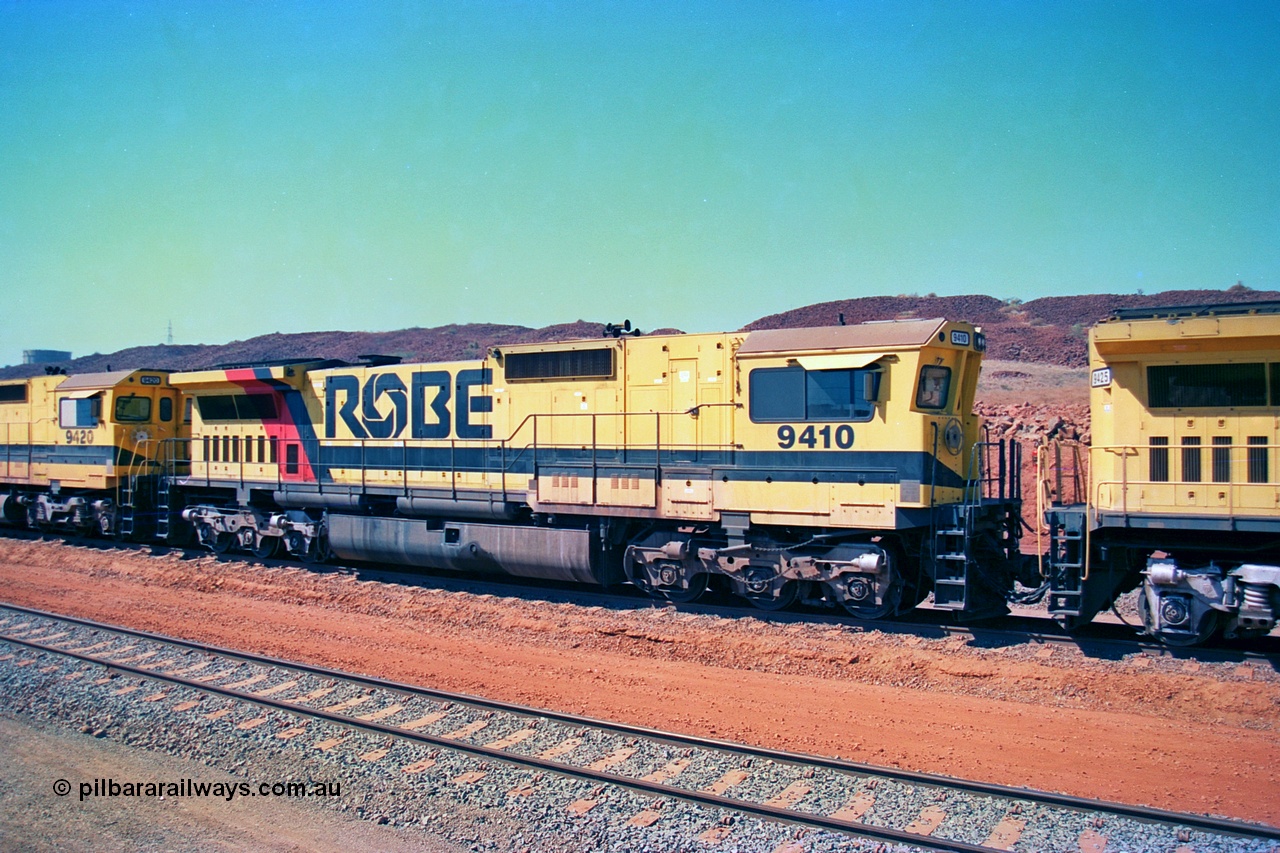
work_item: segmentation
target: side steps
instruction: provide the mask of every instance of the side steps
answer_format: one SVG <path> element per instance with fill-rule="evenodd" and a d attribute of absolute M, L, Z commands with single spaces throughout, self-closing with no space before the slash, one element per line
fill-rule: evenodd
<path fill-rule="evenodd" d="M 994 571 L 1009 556 L 1000 548 L 993 546 L 981 547 L 993 535 L 991 526 L 1000 524 L 1008 509 L 1002 502 L 952 505 L 943 507 L 934 536 L 934 608 L 955 612 L 959 621 L 973 621 L 1006 615 L 1009 611 L 1003 595 L 991 591 L 1000 585 L 982 577 L 982 573 Z"/>

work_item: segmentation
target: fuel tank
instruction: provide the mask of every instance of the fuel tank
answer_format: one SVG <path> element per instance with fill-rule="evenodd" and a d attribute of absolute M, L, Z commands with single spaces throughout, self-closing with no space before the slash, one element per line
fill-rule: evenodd
<path fill-rule="evenodd" d="M 448 522 L 434 529 L 426 520 L 330 514 L 328 520 L 329 543 L 333 553 L 343 559 L 384 562 L 476 573 L 501 573 L 513 576 L 597 584 L 605 583 L 598 570 L 598 560 L 592 532 L 588 530 L 457 522 Z"/>

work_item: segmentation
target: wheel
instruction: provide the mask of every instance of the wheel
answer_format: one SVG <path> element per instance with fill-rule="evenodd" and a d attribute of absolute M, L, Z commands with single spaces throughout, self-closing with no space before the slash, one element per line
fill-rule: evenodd
<path fill-rule="evenodd" d="M 777 596 L 746 596 L 753 606 L 764 611 L 776 611 L 785 609 L 795 603 L 799 596 L 800 583 L 796 581 L 786 581 L 778 591 Z"/>
<path fill-rule="evenodd" d="M 308 544 L 304 535 L 297 531 L 291 531 L 285 534 L 285 542 L 286 548 L 289 554 L 305 561 L 307 558 Z"/>
<path fill-rule="evenodd" d="M 694 602 L 706 592 L 708 584 L 708 577 L 706 573 L 699 573 L 689 577 L 687 588 L 671 587 L 654 587 L 641 580 L 635 582 L 652 598 L 678 604 Z"/>
<path fill-rule="evenodd" d="M 286 544 L 288 552 L 305 563 L 314 565 L 326 562 L 330 555 L 326 542 L 319 537 L 312 539 L 309 543 L 303 534 L 297 531 L 292 531 L 287 534 Z"/>
<path fill-rule="evenodd" d="M 902 600 L 904 585 L 901 575 L 891 567 L 886 567 L 885 571 L 890 573 L 889 586 L 879 607 L 871 603 L 864 604 L 852 598 L 842 599 L 842 603 L 847 612 L 852 616 L 859 619 L 874 620 L 884 619 L 897 613 Z M 874 602 L 874 596 L 873 592 L 865 597 L 862 601 Z"/>
<path fill-rule="evenodd" d="M 206 542 L 213 552 L 217 554 L 225 554 L 230 551 L 235 541 L 235 537 L 231 533 L 221 532 L 216 533 L 209 529 L 210 539 Z"/>
<path fill-rule="evenodd" d="M 303 561 L 312 565 L 317 565 L 325 563 L 329 560 L 332 555 L 327 539 L 323 532 L 313 539 L 304 553 L 300 555 Z"/>
<path fill-rule="evenodd" d="M 277 551 L 281 541 L 280 537 L 270 536 L 259 536 L 255 545 L 252 549 L 253 555 L 259 559 L 268 559 L 274 556 Z"/>
<path fill-rule="evenodd" d="M 1140 587 L 1137 598 L 1137 611 L 1147 633 L 1157 638 L 1166 645 L 1174 647 L 1191 647 L 1200 645 L 1208 641 L 1220 627 L 1220 615 L 1218 611 L 1210 609 L 1204 613 L 1195 634 L 1172 634 L 1155 630 L 1153 617 L 1145 590 Z"/>

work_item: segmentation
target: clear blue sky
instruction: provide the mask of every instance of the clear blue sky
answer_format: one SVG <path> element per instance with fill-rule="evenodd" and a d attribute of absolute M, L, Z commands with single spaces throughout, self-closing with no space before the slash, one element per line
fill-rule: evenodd
<path fill-rule="evenodd" d="M 1209 2 L 671 2 L 107 2 L 0 2 L 0 363 L 17 363 L 24 348 L 65 348 L 81 354 L 161 341 L 172 319 L 177 343 L 220 342 L 274 331 L 377 330 L 480 321 L 541 325 L 584 318 L 699 330 L 728 329 L 788 307 L 858 295 L 976 292 L 1027 299 L 1054 294 L 1280 284 L 1280 3 Z"/>

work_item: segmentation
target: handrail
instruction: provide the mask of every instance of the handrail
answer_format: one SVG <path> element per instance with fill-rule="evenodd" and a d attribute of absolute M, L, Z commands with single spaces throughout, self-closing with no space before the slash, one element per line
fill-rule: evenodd
<path fill-rule="evenodd" d="M 1209 489 L 1220 488 L 1225 495 L 1226 505 L 1213 508 L 1206 503 L 1202 508 L 1212 514 L 1233 517 L 1243 502 L 1241 489 L 1280 485 L 1270 461 L 1274 450 L 1280 447 L 1280 443 L 1242 444 L 1234 441 L 1230 444 L 1182 445 L 1139 443 L 1088 446 L 1085 484 L 1079 484 L 1079 444 L 1072 445 L 1074 489 L 1078 497 L 1082 488 L 1087 515 L 1084 533 L 1082 580 L 1087 580 L 1091 570 L 1091 547 L 1092 531 L 1099 511 L 1114 511 L 1127 518 L 1131 512 L 1130 492 L 1136 487 L 1167 487 L 1174 489 L 1191 486 Z M 1050 473 L 1062 481 L 1064 469 L 1059 445 L 1055 464 L 1049 470 L 1048 447 L 1046 443 L 1037 449 L 1037 510 L 1041 519 L 1050 501 L 1047 491 Z M 1174 461 L 1180 457 L 1179 451 L 1202 453 L 1209 450 L 1208 476 L 1193 480 L 1184 479 L 1180 464 L 1176 468 Z M 1144 455 L 1149 465 L 1151 450 L 1167 453 L 1167 479 L 1136 477 L 1132 466 L 1141 465 Z M 1267 479 L 1257 482 L 1249 481 L 1250 452 L 1265 452 Z M 1226 479 L 1215 479 L 1215 453 L 1227 452 Z M 1104 478 L 1098 476 L 1102 466 L 1109 463 L 1119 459 L 1119 471 Z M 1041 531 L 1037 525 L 1037 551 L 1042 554 Z M 1242 469 L 1245 473 L 1243 480 L 1238 476 Z M 1202 456 L 1200 469 L 1205 470 Z M 1060 486 L 1058 500 L 1063 498 Z"/>
<path fill-rule="evenodd" d="M 507 475 L 515 470 L 517 464 L 531 453 L 535 472 L 540 465 L 539 450 L 573 447 L 590 453 L 587 463 L 591 468 L 593 483 L 597 477 L 601 464 L 600 460 L 599 419 L 604 418 L 655 417 L 655 433 L 652 445 L 655 455 L 652 465 L 660 472 L 662 468 L 662 418 L 693 414 L 698 407 L 690 410 L 653 412 L 586 412 L 530 413 L 503 439 L 479 439 L 461 440 L 464 447 L 479 449 L 486 452 L 495 449 L 499 451 L 499 469 L 494 472 L 501 476 L 501 491 L 505 500 L 508 490 Z M 546 419 L 590 418 L 591 434 L 589 441 L 561 441 L 545 442 L 540 439 L 540 422 Z M 329 438 L 313 440 L 318 452 L 326 447 L 360 447 L 361 486 L 367 486 L 367 452 L 370 445 L 379 446 L 384 439 Z M 408 495 L 410 465 L 408 461 L 410 447 L 444 448 L 443 439 L 397 439 L 394 444 L 402 448 L 402 489 Z M 448 441 L 449 456 L 450 490 L 453 499 L 457 497 L 457 484 L 459 439 L 451 437 Z M 687 443 L 667 443 L 665 450 L 737 450 L 735 443 L 706 444 L 694 441 Z M 619 444 L 608 446 L 622 453 L 622 464 L 627 465 L 626 455 L 638 448 L 624 439 Z M 522 444 L 516 444 L 517 438 L 528 427 L 533 435 Z M 741 405 L 736 403 L 723 404 L 702 404 L 706 406 Z M 328 464 L 330 468 L 340 468 L 344 466 Z"/>

